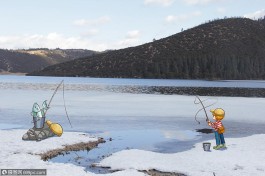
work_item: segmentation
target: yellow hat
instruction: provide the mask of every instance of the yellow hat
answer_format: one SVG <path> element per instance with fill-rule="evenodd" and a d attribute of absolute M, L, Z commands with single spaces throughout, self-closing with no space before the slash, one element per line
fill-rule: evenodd
<path fill-rule="evenodd" d="M 222 116 L 222 118 L 225 114 L 225 111 L 221 108 L 216 108 L 215 110 L 211 109 L 210 112 L 212 112 L 213 115 L 218 116 Z"/>
<path fill-rule="evenodd" d="M 63 131 L 63 129 L 61 125 L 57 123 L 53 123 L 49 120 L 46 121 L 46 122 L 50 129 L 53 133 L 60 137 L 62 135 Z"/>

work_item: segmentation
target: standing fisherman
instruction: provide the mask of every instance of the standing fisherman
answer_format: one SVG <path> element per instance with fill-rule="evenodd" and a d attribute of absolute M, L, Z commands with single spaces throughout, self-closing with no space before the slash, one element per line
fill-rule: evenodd
<path fill-rule="evenodd" d="M 216 146 L 215 146 L 212 148 L 218 150 L 222 148 L 226 148 L 225 141 L 223 133 L 225 132 L 225 129 L 221 121 L 222 120 L 223 120 L 225 115 L 225 111 L 221 108 L 217 108 L 214 110 L 210 110 L 211 114 L 212 113 L 214 121 L 216 122 L 212 122 L 209 120 L 207 121 L 209 126 L 211 126 L 214 130 L 216 142 Z"/>
<path fill-rule="evenodd" d="M 210 127 L 211 126 L 214 130 L 216 142 L 216 146 L 215 146 L 212 148 L 218 150 L 222 148 L 226 148 L 223 132 L 224 134 L 225 130 L 225 129 L 221 121 L 222 120 L 223 120 L 225 115 L 225 111 L 221 108 L 217 108 L 214 110 L 210 110 L 213 116 L 213 118 L 215 121 L 216 122 L 211 122 L 208 117 L 206 110 L 206 108 L 213 105 L 213 104 L 206 106 L 204 106 L 203 101 L 198 97 L 200 96 L 196 96 L 196 98 L 194 102 L 194 104 L 201 104 L 202 108 L 197 112 L 195 116 L 195 120 L 200 124 L 200 123 L 196 118 L 198 113 L 203 109 L 206 117 L 206 121 Z M 196 99 L 200 100 L 198 101 L 200 102 L 196 102 Z"/>

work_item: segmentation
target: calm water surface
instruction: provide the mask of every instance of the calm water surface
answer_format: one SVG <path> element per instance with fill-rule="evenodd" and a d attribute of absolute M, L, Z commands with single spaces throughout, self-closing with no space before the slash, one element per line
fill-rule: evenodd
<path fill-rule="evenodd" d="M 14 83 L 51 83 L 49 84 L 56 83 L 60 82 L 63 78 L 67 84 L 79 84 L 102 85 L 120 85 L 143 86 L 161 86 L 184 87 L 239 87 L 244 88 L 242 87 L 257 88 L 265 88 L 265 80 L 246 80 L 248 81 L 240 80 L 225 80 L 215 81 L 195 80 L 191 80 L 169 79 L 135 79 L 113 78 L 96 78 L 64 77 L 48 77 L 26 76 L 0 75 L 1 82 Z"/>

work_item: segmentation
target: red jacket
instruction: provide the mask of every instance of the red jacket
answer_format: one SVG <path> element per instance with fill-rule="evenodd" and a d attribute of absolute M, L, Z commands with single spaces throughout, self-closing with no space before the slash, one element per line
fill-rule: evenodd
<path fill-rule="evenodd" d="M 222 120 L 218 120 L 215 122 L 210 122 L 210 126 L 216 131 L 218 131 L 218 128 L 222 127 L 223 125 L 221 121 Z"/>

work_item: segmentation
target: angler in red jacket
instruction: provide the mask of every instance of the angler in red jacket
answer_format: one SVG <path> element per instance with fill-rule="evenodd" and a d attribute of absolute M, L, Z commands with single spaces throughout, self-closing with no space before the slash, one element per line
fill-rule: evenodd
<path fill-rule="evenodd" d="M 216 142 L 216 146 L 215 146 L 212 148 L 218 150 L 222 148 L 226 148 L 223 132 L 224 134 L 225 130 L 225 129 L 221 121 L 222 120 L 223 120 L 225 115 L 225 111 L 221 108 L 218 108 L 214 110 L 209 110 L 212 112 L 213 118 L 216 121 L 214 122 L 208 121 L 208 125 L 212 127 L 214 130 Z"/>

